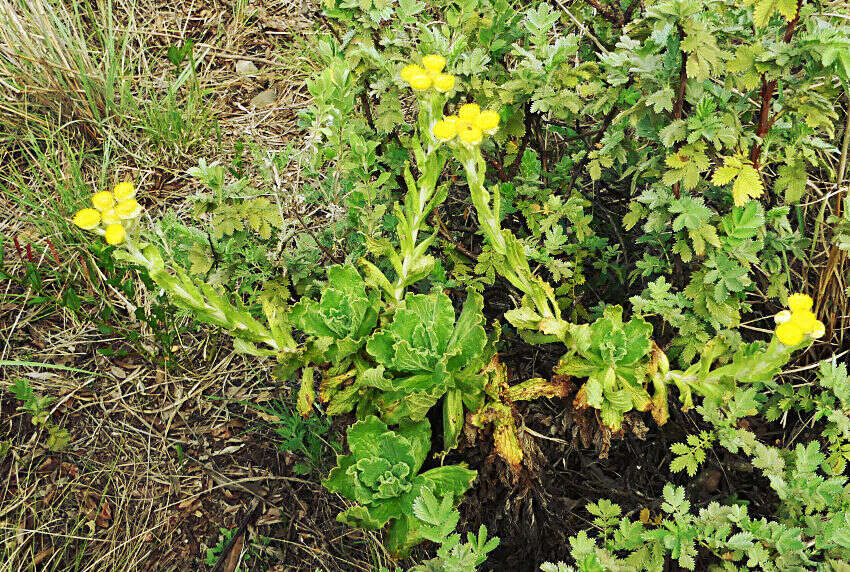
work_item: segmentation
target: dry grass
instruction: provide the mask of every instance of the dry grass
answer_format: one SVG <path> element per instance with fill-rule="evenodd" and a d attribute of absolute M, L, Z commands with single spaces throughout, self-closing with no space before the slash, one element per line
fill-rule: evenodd
<path fill-rule="evenodd" d="M 17 280 L 0 281 L 0 417 L 0 435 L 12 448 L 0 458 L 0 570 L 202 570 L 206 550 L 221 540 L 219 527 L 233 527 L 258 500 L 262 507 L 242 551 L 242 569 L 315 570 L 371 570 L 387 561 L 376 537 L 334 523 L 340 500 L 323 493 L 316 477 L 303 480 L 292 476 L 293 455 L 278 452 L 266 417 L 250 405 L 288 397 L 289 389 L 270 377 L 266 365 L 234 354 L 227 338 L 179 319 L 168 325 L 173 347 L 162 352 L 149 325 L 135 317 L 137 307 L 149 313 L 159 302 L 143 289 L 123 290 L 123 283 L 138 280 L 130 273 L 98 268 L 96 257 L 64 221 L 87 193 L 130 175 L 137 181 L 146 205 L 179 209 L 184 198 L 197 190 L 183 173 L 201 157 L 228 162 L 235 142 L 245 139 L 274 150 L 300 134 L 294 115 L 307 101 L 303 81 L 315 65 L 307 50 L 313 31 L 307 4 L 230 1 L 162 3 L 124 0 L 0 0 L 0 162 L 0 229 L 5 257 L 3 269 Z M 60 452 L 47 450 L 44 433 L 5 388 L 22 377 L 36 393 L 50 397 L 49 419 L 70 432 L 71 442 Z M 180 79 L 165 50 L 194 37 L 197 72 Z M 278 93 L 275 104 L 255 110 L 249 103 L 256 94 L 272 86 Z M 76 312 L 53 302 L 72 288 L 84 301 Z M 260 71 L 253 77 L 240 77 L 233 68 L 238 60 L 251 60 Z M 43 278 L 38 290 L 23 282 L 29 265 Z M 181 120 L 188 131 L 171 136 Z M 139 333 L 137 342 L 128 339 L 128 332 Z M 10 243 L 16 236 L 22 251 Z"/>

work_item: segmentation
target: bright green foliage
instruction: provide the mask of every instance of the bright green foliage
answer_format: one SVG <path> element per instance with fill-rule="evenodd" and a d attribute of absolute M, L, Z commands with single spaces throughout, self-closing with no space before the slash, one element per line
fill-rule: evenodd
<path fill-rule="evenodd" d="M 750 458 L 783 503 L 773 517 L 754 520 L 738 505 L 691 508 L 681 487 L 665 486 L 659 519 L 632 523 L 611 501 L 587 506 L 598 535 L 576 534 L 568 547 L 578 570 L 663 569 L 670 559 L 693 570 L 699 557 L 713 555 L 727 565 L 772 570 L 846 560 L 846 482 L 839 476 L 850 457 L 846 372 L 836 364 L 821 367 L 817 385 L 777 382 L 793 351 L 764 332 L 763 323 L 796 285 L 811 256 L 811 181 L 832 179 L 842 98 L 850 86 L 850 28 L 810 0 L 666 0 L 601 4 L 487 1 L 456 2 L 323 0 L 323 25 L 335 32 L 315 42 L 321 70 L 306 83 L 312 102 L 298 115 L 308 132 L 297 168 L 306 182 L 293 194 L 280 182 L 295 153 L 252 155 L 266 187 L 253 190 L 241 159 L 229 167 L 201 164 L 193 172 L 213 193 L 196 197 L 198 217 L 210 227 L 209 233 L 168 220 L 162 226 L 174 259 L 184 270 L 167 271 L 158 249 L 131 241 L 125 259 L 143 267 L 180 308 L 233 333 L 239 350 L 277 359 L 284 379 L 301 367 L 300 413 L 322 409 L 331 416 L 354 411 L 358 420 L 348 431 L 349 449 L 324 483 L 358 504 L 339 516 L 346 523 L 371 528 L 389 527 L 388 543 L 399 555 L 424 538 L 439 544 L 438 558 L 418 569 L 471 570 L 494 548 L 483 531 L 461 544 L 455 507 L 475 474 L 458 465 L 419 473 L 427 454 L 456 448 L 468 409 L 472 425 L 492 432 L 496 450 L 515 473 L 525 468 L 517 400 L 547 396 L 568 397 L 568 386 L 538 378 L 510 386 L 506 367 L 494 358 L 501 327 L 506 321 L 530 344 L 554 343 L 564 353 L 557 371 L 584 382 L 571 403 L 598 411 L 602 426 L 620 430 L 629 411 L 650 411 L 659 425 L 667 422 L 669 384 L 684 410 L 693 409 L 711 426 L 673 445 L 672 472 L 696 473 L 713 445 Z M 773 421 L 791 411 L 811 413 L 824 427 L 825 453 L 810 443 L 791 453 L 763 445 L 739 420 L 763 412 Z M 498 127 L 479 139 L 437 138 L 431 128 L 469 100 L 498 115 Z M 455 85 L 444 93 L 429 88 L 412 92 L 402 70 L 430 53 L 442 56 Z M 818 217 L 817 236 L 833 236 L 838 249 L 850 249 L 849 206 L 841 217 Z M 488 344 L 481 291 L 490 286 L 502 295 L 490 310 L 499 315 Z M 443 407 L 442 449 L 427 423 L 435 407 Z M 459 315 L 448 295 L 470 289 Z M 320 266 L 334 259 L 324 284 L 314 280 Z M 305 225 L 306 204 L 315 216 Z"/>
<path fill-rule="evenodd" d="M 422 523 L 418 531 L 422 537 L 439 545 L 436 557 L 407 570 L 407 572 L 468 572 L 474 570 L 486 560 L 488 554 L 499 545 L 499 538 L 487 539 L 487 528 L 482 525 L 477 535 L 467 532 L 467 541 L 461 544 L 461 536 L 454 532 L 459 520 L 460 516 L 450 496 L 444 496 L 440 501 L 428 487 L 423 487 L 420 495 L 414 502 L 413 511 L 417 519 Z M 389 572 L 385 567 L 379 572 Z M 394 572 L 402 572 L 397 567 Z"/>
<path fill-rule="evenodd" d="M 325 360 L 338 363 L 355 353 L 364 346 L 368 337 L 377 324 L 379 307 L 377 292 L 367 291 L 366 284 L 354 266 L 334 266 L 327 268 L 327 286 L 323 288 L 319 302 L 305 298 L 291 308 L 290 319 L 293 324 L 306 334 L 316 337 L 315 351 L 321 352 Z"/>
<path fill-rule="evenodd" d="M 835 475 L 843 474 L 850 459 L 850 418 L 847 414 L 850 410 L 850 377 L 847 372 L 847 365 L 833 360 L 826 360 L 820 363 L 817 380 L 813 386 L 795 387 L 790 383 L 781 383 L 770 397 L 764 409 L 766 418 L 773 422 L 792 410 L 812 415 L 812 422 L 826 422 L 821 434 L 826 438 L 827 458 L 823 468 L 828 472 Z"/>
<path fill-rule="evenodd" d="M 14 394 L 15 398 L 23 402 L 19 409 L 31 414 L 31 422 L 34 426 L 42 428 L 48 433 L 44 444 L 49 450 L 59 452 L 66 448 L 73 438 L 67 429 L 62 428 L 51 421 L 48 407 L 54 399 L 49 397 L 36 394 L 29 385 L 25 378 L 19 377 L 9 387 L 9 391 Z"/>
<path fill-rule="evenodd" d="M 576 325 L 570 328 L 570 345 L 574 349 L 563 358 L 557 368 L 559 374 L 588 378 L 581 390 L 584 403 L 588 406 L 599 409 L 604 423 L 616 429 L 621 425 L 623 414 L 631 410 L 646 411 L 653 407 L 653 399 L 644 387 L 648 371 L 645 366 L 645 359 L 651 350 L 652 326 L 644 320 L 634 317 L 625 324 L 622 319 L 622 307 L 607 307 L 603 316 L 591 324 Z M 666 394 L 659 392 L 656 405 L 661 416 L 666 417 Z"/>
<path fill-rule="evenodd" d="M 394 431 L 376 417 L 369 416 L 348 428 L 348 444 L 351 454 L 337 456 L 337 465 L 323 483 L 331 492 L 336 492 L 358 504 L 339 514 L 338 520 L 355 526 L 378 529 L 390 522 L 387 540 L 390 550 L 402 555 L 423 538 L 420 529 L 423 524 L 414 514 L 414 503 L 426 488 L 439 498 L 458 499 L 471 485 L 477 473 L 459 465 L 438 467 L 420 474 L 419 471 L 430 449 L 430 425 L 426 419 L 415 423 L 405 421 Z"/>
<path fill-rule="evenodd" d="M 685 498 L 685 489 L 668 484 L 664 487 L 662 509 L 665 514 L 659 525 L 631 521 L 620 516 L 620 507 L 609 504 L 610 510 L 604 522 L 596 524 L 602 529 L 599 538 L 591 538 L 583 531 L 570 540 L 570 553 L 577 567 L 547 563 L 540 568 L 544 571 L 591 571 L 616 569 L 637 570 L 663 570 L 668 556 L 685 569 L 695 570 L 698 548 L 708 549 L 717 559 L 749 569 L 772 571 L 799 569 L 825 558 L 840 562 L 846 560 L 850 546 L 846 534 L 845 507 L 848 497 L 846 479 L 835 479 L 832 488 L 813 472 L 820 458 L 815 447 L 810 457 L 801 444 L 795 452 L 797 478 L 811 477 L 813 483 L 805 490 L 794 491 L 800 495 L 792 505 L 805 507 L 815 528 L 797 527 L 797 520 L 786 517 L 773 521 L 749 517 L 746 505 L 725 506 L 715 502 L 695 512 Z M 817 534 L 818 543 L 805 543 L 804 538 Z M 600 504 L 587 506 L 593 515 L 599 511 Z M 827 507 L 820 498 L 824 495 L 834 505 Z M 776 488 L 775 480 L 771 477 L 772 486 L 778 491 L 783 490 L 783 484 Z"/>
<path fill-rule="evenodd" d="M 467 542 L 461 544 L 461 536 L 454 531 L 459 519 L 459 514 L 452 504 L 450 497 L 445 496 L 440 503 L 430 488 L 423 488 L 422 493 L 414 502 L 413 510 L 415 515 L 424 525 L 419 528 L 422 537 L 440 545 L 436 557 L 421 565 L 413 568 L 407 572 L 465 572 L 476 569 L 485 562 L 488 553 L 495 549 L 499 543 L 499 538 L 487 539 L 487 528 L 482 525 L 477 535 L 467 532 Z"/>
<path fill-rule="evenodd" d="M 455 312 L 450 299 L 443 293 L 434 293 L 426 295 L 408 294 L 396 310 L 390 323 L 376 332 L 368 341 L 367 350 L 379 366 L 374 375 L 363 374 L 368 385 L 383 390 L 376 402 L 383 419 L 389 423 L 396 423 L 403 419 L 420 420 L 445 394 L 444 409 L 446 450 L 454 448 L 459 430 L 463 423 L 463 405 L 475 412 L 483 403 L 483 391 L 486 378 L 479 374 L 484 365 L 484 349 L 487 342 L 482 313 L 483 299 L 479 293 L 470 292 L 456 321 Z"/>
<path fill-rule="evenodd" d="M 700 464 L 705 461 L 706 455 L 706 449 L 711 445 L 712 441 L 711 435 L 703 431 L 697 435 L 688 435 L 686 439 L 686 443 L 675 443 L 670 447 L 672 454 L 677 455 L 670 465 L 670 470 L 674 472 L 679 472 L 685 469 L 690 477 L 694 477 Z"/>
<path fill-rule="evenodd" d="M 734 181 L 732 189 L 733 202 L 737 206 L 742 206 L 746 204 L 753 198 L 757 198 L 763 194 L 764 190 L 757 170 L 739 157 L 725 157 L 723 166 L 716 169 L 712 177 L 712 183 L 722 186 Z"/>

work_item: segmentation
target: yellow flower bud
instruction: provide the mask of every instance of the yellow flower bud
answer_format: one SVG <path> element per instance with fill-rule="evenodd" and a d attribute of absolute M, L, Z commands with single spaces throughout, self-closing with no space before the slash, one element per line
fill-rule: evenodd
<path fill-rule="evenodd" d="M 455 77 L 451 75 L 445 74 L 438 74 L 433 80 L 434 87 L 439 91 L 444 93 L 450 91 L 454 87 L 455 83 Z"/>
<path fill-rule="evenodd" d="M 419 91 L 423 91 L 427 89 L 431 86 L 432 82 L 428 76 L 424 74 L 419 74 L 412 77 L 409 83 L 413 89 Z"/>
<path fill-rule="evenodd" d="M 461 121 L 462 125 L 458 127 L 458 138 L 465 143 L 472 145 L 477 145 L 483 140 L 483 132 L 477 127 L 467 122 Z"/>
<path fill-rule="evenodd" d="M 810 311 L 813 305 L 813 301 L 811 297 L 805 294 L 800 293 L 796 293 L 788 296 L 788 305 L 792 312 Z"/>
<path fill-rule="evenodd" d="M 141 205 L 134 199 L 131 198 L 118 204 L 114 210 L 117 215 L 120 219 L 125 220 L 134 218 L 140 214 L 142 209 Z"/>
<path fill-rule="evenodd" d="M 783 310 L 778 313 L 774 316 L 774 319 L 777 324 L 788 322 L 792 316 L 791 312 L 787 310 Z"/>
<path fill-rule="evenodd" d="M 114 195 L 108 191 L 102 191 L 92 195 L 92 205 L 98 210 L 102 212 L 112 208 L 114 204 Z"/>
<path fill-rule="evenodd" d="M 472 122 L 474 122 L 477 118 L 480 113 L 480 108 L 477 104 L 473 103 L 468 103 L 461 106 L 457 112 L 457 116 L 461 119 Z"/>
<path fill-rule="evenodd" d="M 126 232 L 124 226 L 118 222 L 107 226 L 105 230 L 105 238 L 107 243 L 111 245 L 117 245 L 122 243 L 126 237 Z"/>
<path fill-rule="evenodd" d="M 436 73 L 440 73 L 444 69 L 446 62 L 446 58 L 440 55 L 433 54 L 423 57 L 422 63 L 426 70 L 435 72 Z"/>
<path fill-rule="evenodd" d="M 435 138 L 442 141 L 448 141 L 454 138 L 457 133 L 457 129 L 454 122 L 449 122 L 445 120 L 440 120 L 435 123 L 432 129 Z"/>
<path fill-rule="evenodd" d="M 783 344 L 787 346 L 795 346 L 801 343 L 804 337 L 804 332 L 799 326 L 792 321 L 788 321 L 778 325 L 775 331 L 775 334 L 778 340 Z"/>
<path fill-rule="evenodd" d="M 102 213 L 102 221 L 104 225 L 109 225 L 114 224 L 120 222 L 120 219 L 117 213 L 115 208 L 107 210 Z"/>
<path fill-rule="evenodd" d="M 480 112 L 475 121 L 478 128 L 485 132 L 494 132 L 498 127 L 500 119 L 499 115 L 495 111 L 489 110 L 485 110 Z"/>
<path fill-rule="evenodd" d="M 405 82 L 410 83 L 413 77 L 424 74 L 425 70 L 421 67 L 417 65 L 407 65 L 400 71 L 400 76 Z"/>
<path fill-rule="evenodd" d="M 821 321 L 817 321 L 813 329 L 809 334 L 812 339 L 819 339 L 825 335 L 825 326 Z"/>
<path fill-rule="evenodd" d="M 117 184 L 113 190 L 113 194 L 116 201 L 119 203 L 135 197 L 136 191 L 133 183 L 129 181 L 125 181 Z"/>
<path fill-rule="evenodd" d="M 101 218 L 100 212 L 92 208 L 85 208 L 76 213 L 73 219 L 73 223 L 80 228 L 86 230 L 92 230 L 100 224 Z"/>
<path fill-rule="evenodd" d="M 807 310 L 806 311 L 792 312 L 791 319 L 800 329 L 807 333 L 811 332 L 815 327 L 818 322 L 816 315 L 812 312 Z"/>

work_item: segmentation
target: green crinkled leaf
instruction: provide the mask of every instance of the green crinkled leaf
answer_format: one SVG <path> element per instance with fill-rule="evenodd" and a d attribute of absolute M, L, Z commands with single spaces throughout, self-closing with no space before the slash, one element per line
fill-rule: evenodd
<path fill-rule="evenodd" d="M 484 320 L 483 313 L 483 296 L 477 292 L 469 291 L 461 312 L 447 345 L 446 352 L 450 357 L 448 363 L 448 370 L 455 371 L 466 365 L 469 360 L 482 354 L 487 341 L 486 333 L 482 325 Z"/>
<path fill-rule="evenodd" d="M 429 484 L 433 483 L 433 487 L 429 486 L 433 493 L 438 496 L 452 495 L 458 497 L 464 494 L 471 486 L 477 475 L 476 471 L 469 469 L 464 465 L 449 465 L 432 469 L 421 474 L 420 478 L 425 479 Z"/>
<path fill-rule="evenodd" d="M 447 392 L 443 404 L 444 451 L 449 451 L 457 447 L 458 438 L 464 422 L 463 411 L 463 404 L 462 395 L 460 390 L 455 389 Z"/>
<path fill-rule="evenodd" d="M 322 290 L 319 301 L 303 299 L 291 308 L 290 321 L 305 333 L 318 338 L 329 338 L 331 342 L 323 342 L 327 348 L 325 358 L 329 361 L 338 361 L 358 351 L 366 341 L 365 336 L 371 333 L 377 323 L 378 313 L 378 292 L 367 292 L 365 283 L 355 268 L 350 265 L 328 267 L 327 273 L 328 281 Z"/>

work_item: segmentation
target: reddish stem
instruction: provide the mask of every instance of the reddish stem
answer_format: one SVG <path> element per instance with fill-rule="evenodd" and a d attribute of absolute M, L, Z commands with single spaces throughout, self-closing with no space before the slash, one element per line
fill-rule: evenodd
<path fill-rule="evenodd" d="M 686 90 L 687 78 L 687 57 L 685 53 L 680 51 L 682 61 L 681 64 L 678 89 L 672 114 L 674 121 L 682 118 Z M 680 199 L 680 183 L 676 182 L 673 186 L 674 195 L 676 199 Z M 680 36 L 680 40 L 684 41 L 686 34 L 680 26 L 679 30 Z"/>
<path fill-rule="evenodd" d="M 759 139 L 763 141 L 776 118 L 770 120 L 770 109 L 773 95 L 776 89 L 778 81 L 776 78 L 768 82 L 764 73 L 762 78 L 761 102 L 758 127 L 756 133 Z M 800 16 L 802 0 L 798 0 L 797 5 L 797 9 L 794 18 L 788 22 L 783 40 L 786 44 L 790 43 Z M 749 157 L 755 168 L 758 169 L 762 144 L 757 142 L 751 150 Z"/>

